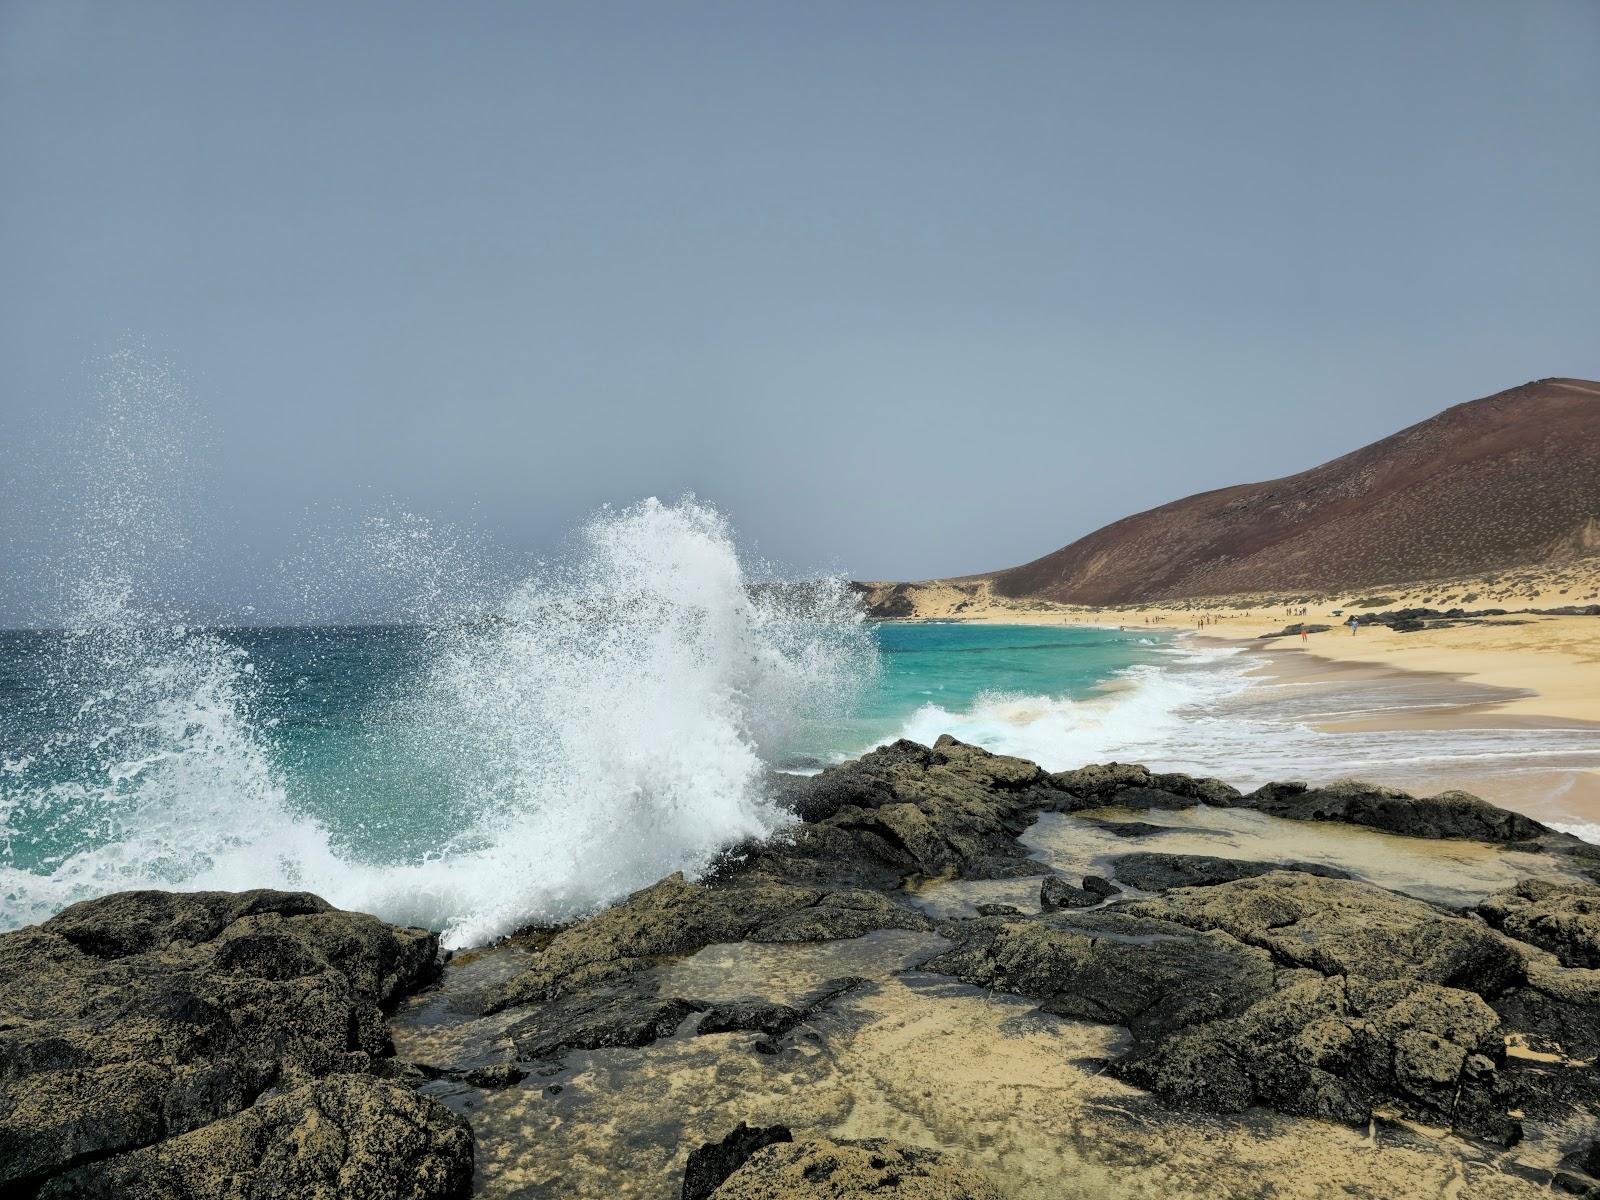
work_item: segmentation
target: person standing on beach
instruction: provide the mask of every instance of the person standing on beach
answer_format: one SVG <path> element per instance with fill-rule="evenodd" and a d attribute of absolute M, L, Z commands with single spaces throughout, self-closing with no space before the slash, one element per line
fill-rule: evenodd
<path fill-rule="evenodd" d="M 1348 622 L 1352 636 L 1355 636 L 1359 627 L 1359 621 L 1357 617 L 1352 615 Z"/>

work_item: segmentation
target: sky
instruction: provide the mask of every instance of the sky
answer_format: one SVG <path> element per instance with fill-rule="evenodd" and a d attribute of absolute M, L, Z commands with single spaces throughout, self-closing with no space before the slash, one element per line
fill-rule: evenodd
<path fill-rule="evenodd" d="M 0 621 L 26 621 L 41 599 L 110 355 L 130 344 L 181 381 L 196 449 L 186 452 L 206 591 L 220 604 L 266 595 L 263 566 L 295 555 L 325 512 L 398 505 L 525 556 L 543 553 L 597 505 L 692 492 L 725 510 L 752 551 L 798 570 L 915 579 L 1017 565 L 1122 516 L 1204 489 L 1297 472 L 1468 399 L 1546 375 L 1600 375 L 1600 3 L 1579 2 L 849 3 L 100 3 L 0 0 L 0 545 Z"/>

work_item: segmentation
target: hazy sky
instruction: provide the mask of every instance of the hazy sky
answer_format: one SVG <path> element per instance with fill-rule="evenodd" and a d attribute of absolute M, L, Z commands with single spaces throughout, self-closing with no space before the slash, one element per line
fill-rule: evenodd
<path fill-rule="evenodd" d="M 1572 3 L 840 3 L 89 3 L 0 0 L 0 452 L 7 571 L 0 616 L 28 608 L 36 559 L 51 546 L 57 457 L 93 404 L 97 363 L 128 334 L 183 375 L 211 427 L 199 478 L 220 592 L 250 597 L 260 564 L 294 552 L 314 507 L 390 499 L 533 553 L 598 504 L 692 490 L 724 507 L 757 550 L 803 569 L 833 566 L 864 577 L 920 577 L 1015 565 L 1124 514 L 1199 490 L 1300 470 L 1459 402 L 1542 375 L 1600 375 L 1600 6 Z"/>

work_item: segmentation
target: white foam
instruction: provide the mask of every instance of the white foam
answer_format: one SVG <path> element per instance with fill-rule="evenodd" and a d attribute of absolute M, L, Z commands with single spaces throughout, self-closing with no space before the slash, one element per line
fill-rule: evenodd
<path fill-rule="evenodd" d="M 649 501 L 590 523 L 581 550 L 562 567 L 525 584 L 505 605 L 505 624 L 453 637 L 418 711 L 426 714 L 442 756 L 473 764 L 468 785 L 478 812 L 451 852 L 423 869 L 433 887 L 455 893 L 441 908 L 456 941 L 479 941 L 530 919 L 588 907 L 681 869 L 694 875 L 728 842 L 770 833 L 784 817 L 764 797 L 765 764 L 782 756 L 794 723 L 843 700 L 874 662 L 872 643 L 840 580 L 794 588 L 750 588 L 725 519 L 702 504 Z"/>
<path fill-rule="evenodd" d="M 1572 835 L 1591 843 L 1600 844 L 1600 823 L 1574 823 L 1546 822 L 1555 830 Z"/>
<path fill-rule="evenodd" d="M 946 733 L 997 752 L 1018 755 L 1057 771 L 1105 761 L 1138 762 L 1153 768 L 1218 777 L 1246 789 L 1277 778 L 1324 782 L 1353 775 L 1402 787 L 1470 787 L 1490 775 L 1510 776 L 1600 764 L 1600 744 L 1584 729 L 1453 729 L 1327 730 L 1320 726 L 1341 716 L 1372 716 L 1381 711 L 1414 712 L 1441 705 L 1435 695 L 1399 690 L 1384 700 L 1366 684 L 1358 696 L 1262 680 L 1250 674 L 1257 662 L 1238 647 L 1204 647 L 1182 640 L 1157 649 L 1170 664 L 1126 668 L 1111 691 L 1086 699 L 1047 695 L 983 694 L 963 712 L 927 704 L 906 721 L 898 735 L 927 743 Z M 1548 811 L 1560 811 L 1562 796 L 1551 794 Z"/>
<path fill-rule="evenodd" d="M 135 590 L 121 577 L 101 576 L 73 631 L 58 643 L 57 683 L 86 697 L 65 737 L 86 764 L 71 784 L 29 788 L 26 763 L 8 763 L 10 784 L 0 804 L 0 828 L 41 814 L 72 841 L 95 843 L 33 869 L 0 866 L 0 893 L 8 925 L 36 920 L 75 900 L 129 887 L 306 887 L 338 905 L 444 930 L 449 945 L 479 943 L 531 921 L 572 915 L 678 870 L 696 874 L 729 842 L 770 833 L 784 818 L 764 796 L 765 762 L 781 756 L 792 724 L 845 700 L 875 664 L 873 643 L 842 581 L 752 588 L 723 517 L 691 499 L 670 506 L 651 500 L 590 521 L 573 556 L 516 589 L 494 623 L 445 623 L 434 630 L 437 663 L 423 686 L 391 698 L 385 716 L 405 730 L 415 756 L 451 781 L 461 828 L 423 862 L 385 863 L 332 841 L 324 828 L 296 808 L 254 719 L 256 683 L 247 654 L 214 635 L 152 618 L 129 599 Z"/>
<path fill-rule="evenodd" d="M 1161 648 L 1192 669 L 1180 671 L 1145 664 L 1120 671 L 1114 686 L 1100 695 L 1088 698 L 991 692 L 980 694 L 966 711 L 953 712 L 935 704 L 923 705 L 896 735 L 929 744 L 944 733 L 991 750 L 1030 759 L 1051 770 L 1071 769 L 1093 761 L 1152 761 L 1170 753 L 1169 749 L 1185 740 L 1185 728 L 1197 712 L 1210 708 L 1218 699 L 1243 689 L 1245 664 L 1231 666 L 1237 653 L 1230 648 Z"/>

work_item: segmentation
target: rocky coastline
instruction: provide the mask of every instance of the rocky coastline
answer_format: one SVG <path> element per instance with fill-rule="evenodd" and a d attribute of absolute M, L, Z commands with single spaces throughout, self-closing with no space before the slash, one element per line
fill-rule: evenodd
<path fill-rule="evenodd" d="M 668 877 L 583 920 L 442 960 L 436 935 L 337 910 L 309 893 L 123 893 L 76 905 L 39 925 L 0 936 L 0 1191 L 45 1197 L 225 1198 L 627 1195 L 745 1200 L 760 1197 L 1316 1194 L 1325 1179 L 1356 1195 L 1427 1194 L 1435 1177 L 1463 1196 L 1600 1195 L 1600 849 L 1461 792 L 1422 798 L 1368 785 L 1270 784 L 1246 795 L 1224 783 L 1113 763 L 1057 773 L 944 738 L 931 747 L 900 741 L 812 777 L 774 780 L 797 820 L 776 839 L 731 848 L 703 880 Z M 1380 885 L 1361 864 L 1409 847 L 1472 903 L 1442 903 L 1428 888 Z M 963 1108 L 952 1078 L 986 1088 L 994 1076 L 1014 1107 Z M 1049 845 L 1094 844 L 1087 868 L 1046 853 Z M 1292 1178 L 1271 1157 L 1298 1143 L 1304 1163 Z M 1336 862 L 1317 859 L 1321 833 L 1347 847 Z M 1249 1144 L 1222 1172 L 1204 1156 Z M 956 1046 L 976 1048 L 961 1077 Z"/>

